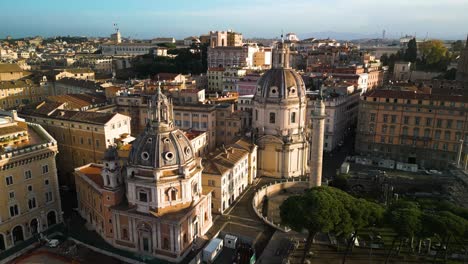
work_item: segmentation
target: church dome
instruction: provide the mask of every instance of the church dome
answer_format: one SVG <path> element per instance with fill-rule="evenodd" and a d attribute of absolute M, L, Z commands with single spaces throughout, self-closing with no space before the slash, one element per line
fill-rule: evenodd
<path fill-rule="evenodd" d="M 194 152 L 189 140 L 182 131 L 173 126 L 173 113 L 172 104 L 165 95 L 161 91 L 159 86 L 157 92 L 148 102 L 149 107 L 148 112 L 148 122 L 144 132 L 140 134 L 132 144 L 132 148 L 129 157 L 128 162 L 130 166 L 141 166 L 153 169 L 159 169 L 170 168 L 176 166 L 182 166 L 194 160 Z"/>
<path fill-rule="evenodd" d="M 193 149 L 189 140 L 181 130 L 177 129 L 170 131 L 159 131 L 148 127 L 143 133 L 139 135 L 132 145 L 132 149 L 129 156 L 129 165 L 137 165 L 154 168 L 162 169 L 179 165 L 183 165 L 193 160 L 194 156 Z"/>
<path fill-rule="evenodd" d="M 273 68 L 264 73 L 257 83 L 257 88 L 255 96 L 256 99 L 264 98 L 267 99 L 287 99 L 300 98 L 305 96 L 305 85 L 301 76 L 297 72 L 292 69 L 282 68 Z"/>

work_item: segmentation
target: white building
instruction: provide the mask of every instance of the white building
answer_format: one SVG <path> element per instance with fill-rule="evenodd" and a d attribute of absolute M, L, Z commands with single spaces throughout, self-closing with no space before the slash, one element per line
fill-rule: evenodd
<path fill-rule="evenodd" d="M 255 44 L 250 45 L 245 45 L 241 47 L 229 46 L 231 47 L 208 47 L 208 67 L 239 67 L 254 68 L 254 54 L 260 51 L 260 48 Z"/>
<path fill-rule="evenodd" d="M 325 104 L 325 112 L 326 116 L 325 120 L 324 143 L 323 147 L 324 151 L 331 151 L 344 142 L 345 137 L 352 127 L 357 124 L 358 104 L 360 95 L 359 91 L 354 89 L 354 85 L 353 86 L 345 87 L 348 92 L 338 92 L 340 87 L 329 87 L 324 92 L 325 95 L 322 102 Z M 314 100 L 309 100 L 307 110 L 307 120 L 311 119 L 314 108 Z"/>
<path fill-rule="evenodd" d="M 395 62 L 394 66 L 393 75 L 393 80 L 396 81 L 401 81 L 405 82 L 409 80 L 411 77 L 411 62 L 404 62 L 400 61 L 402 62 Z"/>
<path fill-rule="evenodd" d="M 116 44 L 112 43 L 108 43 L 101 45 L 102 54 L 108 56 L 121 55 L 125 55 L 134 56 L 148 54 L 152 53 L 158 56 L 167 56 L 167 48 L 159 47 L 153 44 L 143 43 L 124 43 Z"/>

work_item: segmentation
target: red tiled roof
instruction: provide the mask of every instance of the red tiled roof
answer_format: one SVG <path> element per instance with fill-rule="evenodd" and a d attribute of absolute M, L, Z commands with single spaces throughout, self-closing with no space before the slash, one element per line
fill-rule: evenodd
<path fill-rule="evenodd" d="M 452 95 L 446 95 L 432 94 L 414 91 L 406 91 L 384 90 L 373 90 L 363 95 L 363 96 L 368 97 L 390 98 L 409 99 L 432 100 L 447 101 L 468 102 L 468 96 Z"/>
<path fill-rule="evenodd" d="M 82 174 L 91 180 L 97 185 L 101 188 L 103 187 L 103 180 L 101 174 L 101 172 L 102 168 L 93 164 L 90 164 L 92 165 L 79 169 L 79 170 Z"/>

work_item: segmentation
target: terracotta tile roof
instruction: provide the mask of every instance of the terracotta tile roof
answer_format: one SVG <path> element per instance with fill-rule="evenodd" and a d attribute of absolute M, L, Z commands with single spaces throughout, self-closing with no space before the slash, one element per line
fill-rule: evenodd
<path fill-rule="evenodd" d="M 7 64 L 1 63 L 0 66 L 0 73 L 20 72 L 22 72 L 23 71 L 18 64 Z"/>
<path fill-rule="evenodd" d="M 20 110 L 20 114 L 23 115 L 30 116 L 47 117 L 59 120 L 73 121 L 86 123 L 93 124 L 104 125 L 117 115 L 121 115 L 117 113 L 89 112 L 85 111 L 66 110 L 60 109 L 56 106 L 60 106 L 64 103 L 48 103 L 44 102 L 34 106 L 34 105 Z"/>
<path fill-rule="evenodd" d="M 430 100 L 449 101 L 464 102 L 468 102 L 468 96 L 454 95 L 448 95 L 432 94 L 414 91 L 405 91 L 387 90 L 380 89 L 376 90 L 373 90 L 363 95 L 363 97 L 369 97 L 390 98 L 407 99 Z"/>
<path fill-rule="evenodd" d="M 83 167 L 78 170 L 80 172 L 86 177 L 88 178 L 101 188 L 103 187 L 103 180 L 101 174 L 102 167 L 98 166 L 94 164 L 90 164 L 89 166 Z"/>
<path fill-rule="evenodd" d="M 110 121 L 114 117 L 118 114 L 116 113 L 112 113 L 90 112 L 80 111 L 64 110 L 57 110 L 49 116 L 50 117 L 63 120 L 72 121 L 82 122 L 86 123 L 103 125 Z"/>
<path fill-rule="evenodd" d="M 156 81 L 159 78 L 160 81 L 171 81 L 175 79 L 176 77 L 180 75 L 181 74 L 175 73 L 159 73 L 155 75 L 154 78 Z"/>
<path fill-rule="evenodd" d="M 1 81 L 0 84 L 0 89 L 19 88 L 27 87 L 32 86 L 39 86 L 39 85 L 34 83 L 33 81 L 29 79 L 24 79 L 26 80 L 5 81 Z"/>
<path fill-rule="evenodd" d="M 2 136 L 15 133 L 23 132 L 27 132 L 27 129 L 24 128 L 17 125 L 8 125 L 10 126 L 1 127 L 0 130 L 0 136 Z"/>
<path fill-rule="evenodd" d="M 88 68 L 74 68 L 70 69 L 67 69 L 63 70 L 66 72 L 73 73 L 75 74 L 76 73 L 94 73 L 94 71 Z"/>
<path fill-rule="evenodd" d="M 92 81 L 88 80 L 84 80 L 72 78 L 63 78 L 61 79 L 56 81 L 56 83 L 67 85 L 75 86 L 77 87 L 86 88 L 94 91 L 97 90 L 101 90 L 103 89 L 100 85 L 99 83 Z"/>
<path fill-rule="evenodd" d="M 104 104 L 106 102 L 105 97 L 99 96 L 95 96 L 87 94 L 68 94 L 64 95 L 60 95 L 52 96 L 47 97 L 46 101 L 61 103 L 67 103 L 67 108 L 72 109 L 80 109 L 84 107 L 88 107 L 94 105 L 100 104 Z"/>
<path fill-rule="evenodd" d="M 247 150 L 232 146 L 225 149 L 219 151 L 204 161 L 203 165 L 204 167 L 203 173 L 219 175 L 224 173 L 228 171 L 234 167 L 234 165 L 244 158 L 248 154 Z"/>
<path fill-rule="evenodd" d="M 44 101 L 42 102 L 30 104 L 26 106 L 19 111 L 20 114 L 25 115 L 48 116 L 53 113 L 56 109 L 63 108 L 64 103 L 56 102 L 46 102 Z"/>

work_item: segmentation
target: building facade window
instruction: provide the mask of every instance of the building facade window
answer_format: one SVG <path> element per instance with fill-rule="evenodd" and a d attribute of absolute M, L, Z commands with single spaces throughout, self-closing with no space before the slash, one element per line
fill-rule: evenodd
<path fill-rule="evenodd" d="M 28 207 L 30 210 L 36 208 L 36 200 L 33 196 L 33 198 L 30 198 L 28 201 Z"/>
<path fill-rule="evenodd" d="M 274 124 L 276 120 L 274 119 L 276 119 L 275 114 L 276 113 L 270 113 L 269 116 L 269 122 L 272 124 Z"/>
<path fill-rule="evenodd" d="M 31 170 L 28 170 L 24 172 L 25 178 L 27 180 L 32 178 L 32 174 Z"/>
<path fill-rule="evenodd" d="M 13 176 L 8 176 L 4 179 L 6 179 L 6 185 L 8 186 L 13 184 Z"/>
<path fill-rule="evenodd" d="M 43 165 L 42 168 L 42 173 L 45 174 L 49 172 L 49 170 L 48 165 Z"/>
<path fill-rule="evenodd" d="M 19 215 L 19 209 L 18 205 L 14 204 L 16 205 L 11 205 L 9 208 L 10 217 L 14 217 L 18 215 Z"/>
<path fill-rule="evenodd" d="M 52 202 L 53 200 L 53 193 L 50 191 L 45 193 L 46 199 L 46 203 Z"/>

